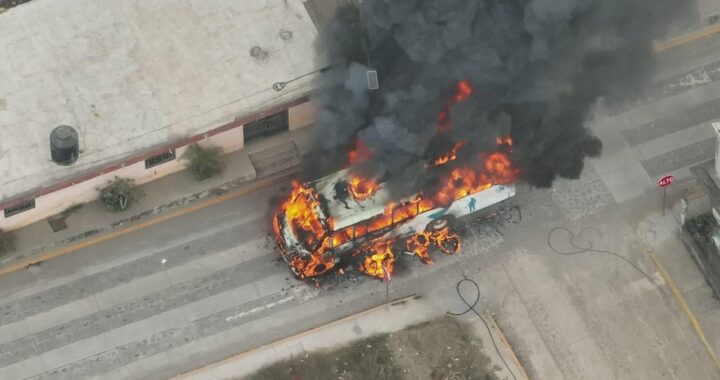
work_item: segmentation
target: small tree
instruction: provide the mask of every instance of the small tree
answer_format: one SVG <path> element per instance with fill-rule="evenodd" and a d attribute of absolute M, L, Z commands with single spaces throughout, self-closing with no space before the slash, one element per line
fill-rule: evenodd
<path fill-rule="evenodd" d="M 100 190 L 100 201 L 109 209 L 114 212 L 122 211 L 126 209 L 134 202 L 140 199 L 144 194 L 141 190 L 136 187 L 134 179 L 128 178 L 123 178 L 115 177 L 115 180 L 109 182 L 108 186 Z"/>
<path fill-rule="evenodd" d="M 221 173 L 225 167 L 225 163 L 222 149 L 218 147 L 210 147 L 204 148 L 196 144 L 191 144 L 184 156 L 189 161 L 186 165 L 190 170 L 193 176 L 197 181 L 201 181 Z"/>
<path fill-rule="evenodd" d="M 11 252 L 15 250 L 15 242 L 16 238 L 14 234 L 10 231 L 6 231 L 0 230 L 0 254 L 5 254 Z"/>

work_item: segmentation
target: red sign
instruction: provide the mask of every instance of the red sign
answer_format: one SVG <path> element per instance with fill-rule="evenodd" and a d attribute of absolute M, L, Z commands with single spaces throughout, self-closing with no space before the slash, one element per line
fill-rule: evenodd
<path fill-rule="evenodd" d="M 661 188 L 667 187 L 674 182 L 674 176 L 670 175 L 666 175 L 659 179 L 657 183 Z"/>

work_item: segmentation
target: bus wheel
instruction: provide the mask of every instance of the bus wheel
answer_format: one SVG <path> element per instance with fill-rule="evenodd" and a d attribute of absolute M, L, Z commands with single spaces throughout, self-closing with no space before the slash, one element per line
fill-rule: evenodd
<path fill-rule="evenodd" d="M 437 240 L 436 244 L 440 250 L 444 253 L 448 255 L 452 255 L 456 253 L 460 248 L 460 242 L 458 234 L 452 234 L 444 238 Z"/>
<path fill-rule="evenodd" d="M 431 221 L 427 226 L 426 229 L 428 231 L 436 232 L 441 230 L 447 227 L 449 223 L 447 219 L 445 218 L 442 218 Z"/>

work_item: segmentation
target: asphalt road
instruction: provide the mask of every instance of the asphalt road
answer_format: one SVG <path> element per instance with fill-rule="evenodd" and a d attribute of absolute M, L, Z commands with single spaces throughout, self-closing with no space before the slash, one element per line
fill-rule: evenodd
<path fill-rule="evenodd" d="M 613 101 L 598 109 L 591 126 L 605 143 L 605 156 L 590 162 L 579 181 L 559 181 L 553 190 L 521 189 L 513 202 L 522 208 L 522 222 L 497 229 L 488 225 L 466 225 L 462 253 L 453 257 L 437 257 L 436 264 L 430 267 L 404 256 L 391 283 L 392 298 L 414 293 L 437 299 L 439 307 L 460 308 L 453 286 L 464 275 L 480 282 L 482 306 L 493 311 L 535 379 L 691 379 L 720 378 L 685 319 L 654 281 L 623 261 L 608 255 L 558 255 L 547 246 L 548 234 L 553 226 L 565 226 L 576 232 L 589 227 L 576 240 L 619 253 L 652 277 L 654 273 L 644 255 L 636 224 L 648 213 L 657 211 L 658 194 L 654 187 L 654 177 L 668 172 L 686 180 L 691 165 L 713 157 L 710 121 L 720 119 L 720 53 L 718 36 L 663 53 L 656 82 L 640 102 Z M 188 214 L 0 278 L 0 379 L 165 378 L 384 302 L 386 289 L 380 281 L 354 276 L 331 277 L 321 288 L 294 280 L 279 259 L 269 235 L 269 216 L 278 197 L 288 193 L 287 183 Z M 556 245 L 569 249 L 567 236 L 556 235 Z"/>

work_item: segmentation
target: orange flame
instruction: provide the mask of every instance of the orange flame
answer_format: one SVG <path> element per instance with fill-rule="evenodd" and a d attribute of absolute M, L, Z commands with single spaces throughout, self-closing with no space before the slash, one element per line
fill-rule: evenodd
<path fill-rule="evenodd" d="M 444 165 L 449 162 L 457 159 L 457 152 L 467 143 L 464 141 L 457 141 L 454 145 L 450 152 L 445 153 L 434 160 L 432 165 L 426 165 L 426 167 L 430 166 L 434 166 L 438 167 Z"/>
<path fill-rule="evenodd" d="M 436 128 L 439 133 L 443 133 L 447 132 L 453 128 L 450 118 L 450 110 L 452 106 L 469 98 L 473 93 L 473 89 L 469 81 L 463 80 L 457 83 L 455 92 L 451 100 L 438 115 L 438 123 Z"/>
<path fill-rule="evenodd" d="M 315 246 L 321 241 L 325 234 L 325 229 L 318 216 L 317 209 L 320 208 L 317 193 L 313 190 L 294 181 L 292 183 L 293 190 L 290 197 L 281 207 L 285 212 L 287 221 L 295 235 L 308 246 Z"/>
<path fill-rule="evenodd" d="M 368 160 L 373 157 L 373 153 L 360 139 L 356 139 L 355 148 L 348 153 L 348 162 L 350 166 L 359 164 Z"/>
<path fill-rule="evenodd" d="M 513 146 L 512 145 L 512 139 L 510 136 L 506 136 L 504 137 L 497 137 L 496 140 L 496 144 L 500 146 L 505 145 L 509 147 Z"/>
<path fill-rule="evenodd" d="M 334 265 L 334 258 L 330 255 L 326 255 L 329 243 L 325 227 L 318 217 L 319 204 L 317 195 L 314 190 L 293 181 L 291 196 L 281 206 L 287 222 L 295 236 L 307 247 L 319 247 L 316 252 L 312 253 L 309 258 L 295 256 L 290 259 L 290 264 L 301 278 L 316 276 L 330 270 Z M 276 238 L 280 239 L 281 233 L 277 214 L 272 223 Z"/>
<path fill-rule="evenodd" d="M 379 188 L 379 184 L 376 180 L 363 178 L 359 176 L 355 176 L 350 179 L 348 186 L 348 191 L 353 198 L 358 201 L 362 201 L 370 198 L 377 192 Z"/>
<path fill-rule="evenodd" d="M 413 235 L 406 240 L 406 247 L 407 251 L 411 252 L 418 256 L 423 263 L 428 264 L 434 264 L 433 260 L 429 257 L 429 251 L 432 241 L 432 231 L 423 231 L 414 235 Z"/>
<path fill-rule="evenodd" d="M 473 89 L 468 80 L 463 80 L 457 83 L 456 93 L 453 98 L 454 102 L 457 103 L 465 100 L 473 94 Z"/>
<path fill-rule="evenodd" d="M 456 232 L 452 230 L 448 227 L 446 227 L 438 231 L 433 234 L 432 239 L 435 245 L 444 253 L 448 255 L 451 255 L 461 250 L 461 244 L 459 236 Z"/>
<path fill-rule="evenodd" d="M 373 241 L 366 249 L 367 255 L 364 262 L 359 269 L 362 272 L 368 275 L 379 278 L 384 278 L 386 269 L 388 273 L 392 273 L 394 266 L 395 258 L 391 248 L 394 242 L 393 240 L 380 240 Z"/>
<path fill-rule="evenodd" d="M 448 255 L 456 254 L 461 248 L 459 235 L 447 226 L 437 231 L 422 231 L 411 236 L 406 241 L 406 250 L 417 255 L 424 264 L 434 264 L 433 260 L 429 256 L 431 245 L 435 245 L 444 253 Z"/>

